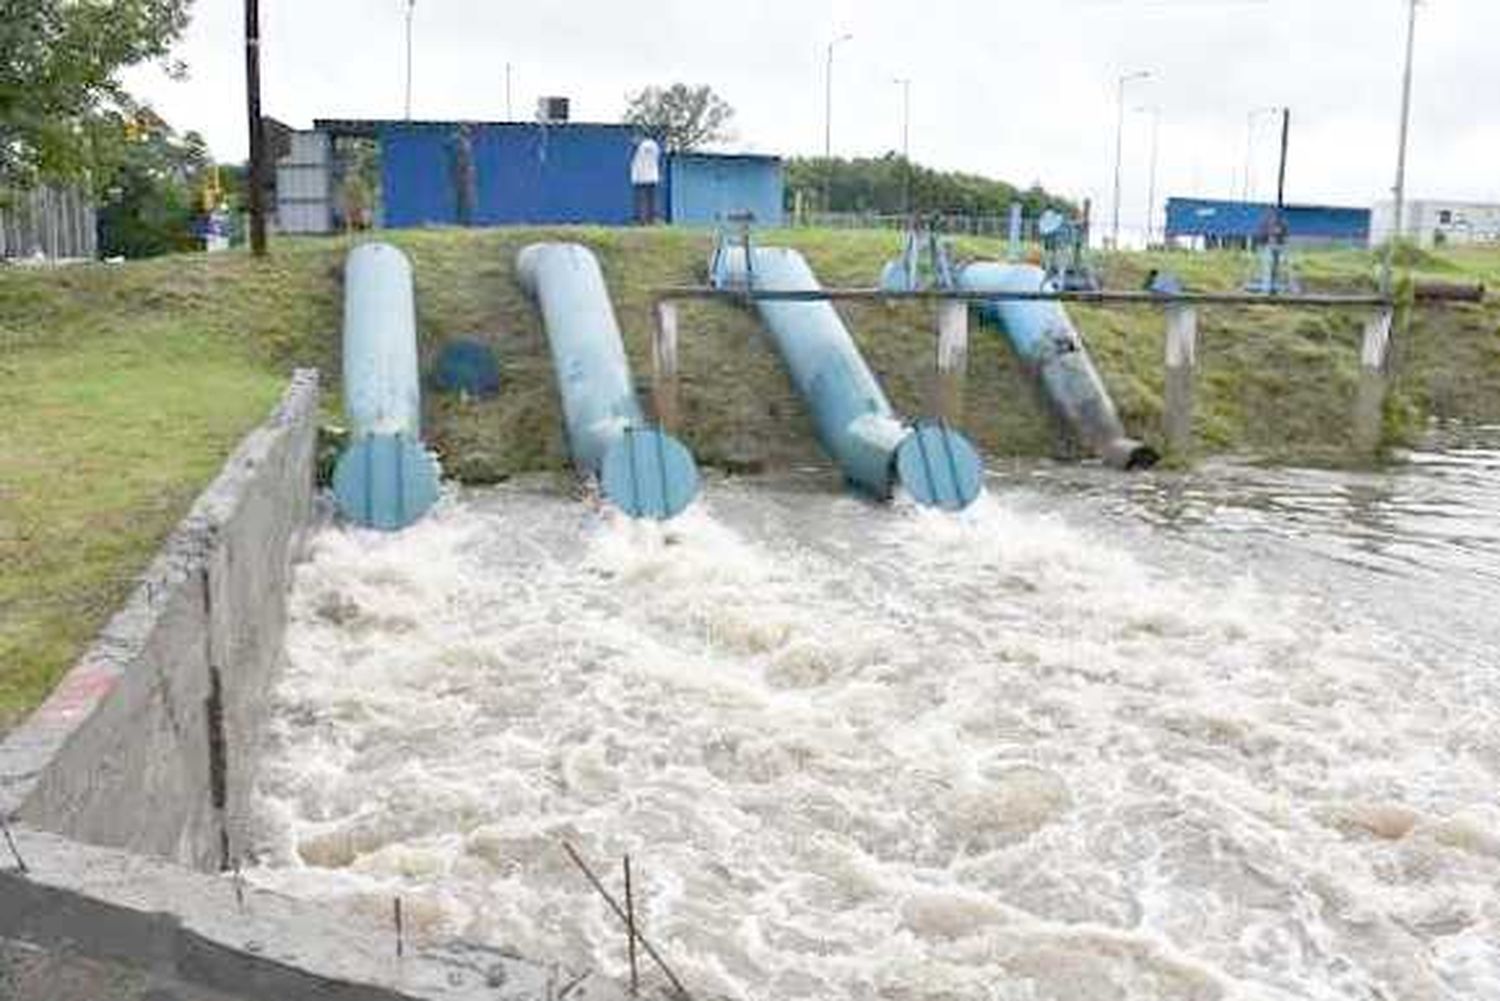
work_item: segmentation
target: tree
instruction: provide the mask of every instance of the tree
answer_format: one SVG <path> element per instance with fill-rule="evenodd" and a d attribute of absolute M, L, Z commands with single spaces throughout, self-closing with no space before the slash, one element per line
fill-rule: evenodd
<path fill-rule="evenodd" d="M 852 159 L 794 158 L 786 162 L 786 191 L 789 208 L 800 190 L 807 201 L 821 203 L 824 189 L 829 195 L 828 211 L 899 215 L 905 210 L 906 185 L 910 185 L 911 210 L 916 214 L 936 213 L 969 216 L 1004 216 L 1012 202 L 1020 201 L 1027 217 L 1034 217 L 1047 207 L 1073 212 L 1073 205 L 1035 185 L 1025 191 L 1005 182 L 961 172 L 942 172 L 909 162 L 893 151 L 881 157 Z"/>
<path fill-rule="evenodd" d="M 186 25 L 189 0 L 0 0 L 0 173 L 0 185 L 28 185 L 40 177 L 71 180 L 107 164 L 111 155 L 121 152 L 121 127 L 132 120 L 137 108 L 114 77 L 118 69 L 152 59 L 165 58 Z"/>
<path fill-rule="evenodd" d="M 661 137 L 669 150 L 684 151 L 733 138 L 727 126 L 734 113 L 732 107 L 718 96 L 707 85 L 691 86 L 676 82 L 665 89 L 651 86 L 629 97 L 624 121 Z"/>
<path fill-rule="evenodd" d="M 125 142 L 115 155 L 115 164 L 100 181 L 101 202 L 98 209 L 99 247 L 102 256 L 144 257 L 196 249 L 199 245 L 198 225 L 206 208 L 201 197 L 214 167 L 201 135 L 190 131 L 179 138 L 165 122 L 151 112 L 142 112 L 130 121 Z"/>

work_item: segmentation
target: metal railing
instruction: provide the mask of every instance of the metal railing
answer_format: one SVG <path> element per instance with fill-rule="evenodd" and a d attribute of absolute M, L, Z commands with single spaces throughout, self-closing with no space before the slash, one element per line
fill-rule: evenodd
<path fill-rule="evenodd" d="M 1159 293 L 1143 290 L 1055 290 L 988 292 L 944 289 L 893 291 L 869 287 L 815 289 L 811 290 L 756 290 L 699 286 L 670 286 L 654 289 L 651 294 L 656 300 L 711 299 L 738 301 L 886 301 L 899 300 L 976 302 L 997 301 L 1049 301 L 1167 306 L 1178 305 L 1269 305 L 1311 307 L 1392 307 L 1393 300 L 1375 293 L 1260 294 L 1249 292 L 1197 292 Z M 1451 299 L 1451 294 L 1418 298 Z"/>
<path fill-rule="evenodd" d="M 1261 294 L 1241 291 L 1160 293 L 1138 290 L 976 292 L 964 290 L 887 291 L 879 288 L 835 288 L 785 291 L 701 286 L 672 286 L 653 289 L 656 323 L 653 335 L 653 394 L 659 419 L 669 430 L 678 418 L 679 301 L 692 299 L 740 302 L 928 301 L 936 305 L 938 399 L 960 400 L 968 349 L 968 303 L 998 301 L 1046 301 L 1162 307 L 1165 311 L 1163 424 L 1168 452 L 1184 457 L 1193 451 L 1193 402 L 1198 336 L 1197 312 L 1200 306 L 1259 306 L 1309 308 L 1363 308 L 1371 311 L 1364 325 L 1360 351 L 1360 376 L 1353 417 L 1356 448 L 1373 456 L 1379 447 L 1388 374 L 1390 334 L 1397 303 L 1392 297 L 1374 293 Z M 1481 301 L 1484 287 L 1435 284 L 1413 288 L 1416 302 Z M 944 418 L 958 424 L 961 413 L 940 411 Z"/>

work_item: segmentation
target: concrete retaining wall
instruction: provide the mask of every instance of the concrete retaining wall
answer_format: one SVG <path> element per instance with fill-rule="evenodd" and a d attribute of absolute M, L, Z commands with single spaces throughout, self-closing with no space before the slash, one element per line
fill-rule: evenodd
<path fill-rule="evenodd" d="M 282 645 L 291 560 L 311 517 L 319 386 L 316 370 L 299 370 L 268 421 L 248 435 L 164 546 L 125 605 L 41 707 L 0 745 L 0 814 L 79 840 L 164 857 L 201 870 L 227 867 L 243 852 L 256 739 Z"/>
<path fill-rule="evenodd" d="M 0 745 L 0 821 L 9 818 L 0 838 L 0 998 L 36 1001 L 109 997 L 127 1001 L 187 997 L 230 1001 L 625 1001 L 622 989 L 599 976 L 526 961 L 505 950 L 464 943 L 397 950 L 394 928 L 244 885 L 237 874 L 214 872 L 241 860 L 258 738 L 282 647 L 291 564 L 311 519 L 319 389 L 316 371 L 300 371 L 269 420 L 247 437 L 166 543 L 125 605 L 38 711 Z"/>

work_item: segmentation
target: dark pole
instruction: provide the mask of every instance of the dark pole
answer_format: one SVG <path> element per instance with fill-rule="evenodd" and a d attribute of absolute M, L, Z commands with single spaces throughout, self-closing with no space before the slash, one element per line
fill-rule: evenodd
<path fill-rule="evenodd" d="M 265 149 L 260 97 L 258 0 L 245 0 L 245 17 L 247 104 L 249 136 L 249 172 L 248 185 L 251 251 L 256 256 L 264 256 L 266 252 L 266 228 L 264 198 Z"/>
<path fill-rule="evenodd" d="M 1281 142 L 1280 161 L 1278 178 L 1277 201 L 1278 215 L 1284 207 L 1284 195 L 1289 135 L 1290 108 L 1283 108 L 1283 116 Z"/>

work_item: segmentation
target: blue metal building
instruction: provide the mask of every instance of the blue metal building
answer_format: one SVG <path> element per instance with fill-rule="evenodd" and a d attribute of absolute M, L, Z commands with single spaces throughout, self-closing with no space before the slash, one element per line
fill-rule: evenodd
<path fill-rule="evenodd" d="M 382 225 L 393 228 L 439 225 L 568 224 L 626 225 L 635 219 L 630 164 L 640 133 L 630 125 L 589 123 L 320 120 L 314 126 L 335 136 L 374 140 L 379 148 Z M 657 218 L 670 223 L 705 224 L 742 210 L 753 212 L 758 222 L 774 226 L 782 221 L 783 179 L 778 157 L 690 153 L 666 156 L 658 189 Z"/>
<path fill-rule="evenodd" d="M 495 225 L 511 223 L 579 223 L 626 224 L 634 217 L 629 168 L 638 133 L 631 126 L 578 124 L 402 122 L 381 124 L 378 129 L 385 226 L 395 228 L 428 225 Z"/>
<path fill-rule="evenodd" d="M 744 154 L 680 153 L 669 157 L 669 222 L 680 225 L 710 225 L 736 214 L 750 212 L 758 225 L 777 226 L 782 225 L 784 213 L 784 180 L 781 161 L 778 157 Z"/>
<path fill-rule="evenodd" d="M 1168 241 L 1193 244 L 1206 248 L 1255 246 L 1265 243 L 1274 217 L 1275 205 L 1271 203 L 1173 197 L 1167 201 L 1165 235 Z M 1364 246 L 1368 240 L 1372 212 L 1365 208 L 1306 205 L 1287 205 L 1283 210 L 1289 244 Z"/>

